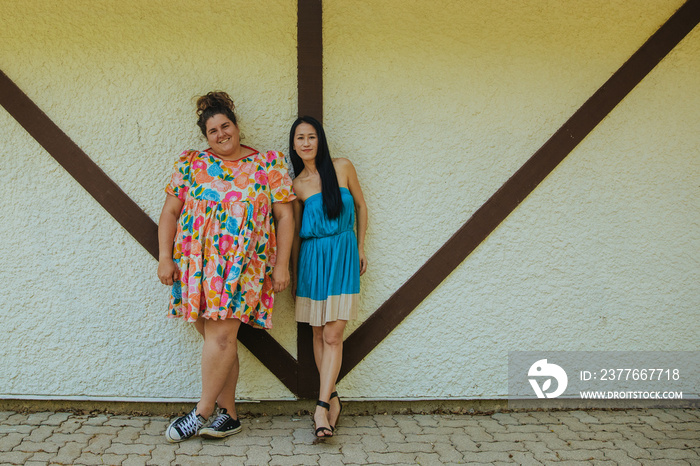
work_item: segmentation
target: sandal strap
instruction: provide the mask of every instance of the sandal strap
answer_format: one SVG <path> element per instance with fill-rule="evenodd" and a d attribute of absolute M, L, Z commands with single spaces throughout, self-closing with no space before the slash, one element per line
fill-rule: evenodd
<path fill-rule="evenodd" d="M 320 400 L 318 400 L 316 404 L 316 405 L 326 409 L 330 409 L 330 404 L 326 402 L 324 402 Z"/>
<path fill-rule="evenodd" d="M 334 391 L 330 396 L 330 400 L 331 399 L 335 397 L 339 397 L 338 393 L 336 392 L 338 391 Z"/>

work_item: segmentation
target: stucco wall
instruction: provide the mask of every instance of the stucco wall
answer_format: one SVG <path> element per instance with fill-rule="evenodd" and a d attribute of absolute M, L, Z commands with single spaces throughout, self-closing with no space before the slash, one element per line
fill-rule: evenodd
<path fill-rule="evenodd" d="M 156 221 L 159 215 L 173 164 L 182 149 L 207 147 L 195 123 L 194 97 L 213 89 L 224 89 L 234 96 L 245 142 L 261 149 L 285 149 L 289 124 L 296 116 L 296 5 L 295 1 L 233 2 L 227 9 L 217 2 L 161 1 L 85 1 L 58 5 L 53 1 L 2 2 L 0 18 L 0 67 L 67 134 Z M 155 272 L 157 264 L 3 109 L 0 113 L 3 182 L 2 224 L 3 290 L 1 308 L 4 337 L 0 343 L 2 366 L 1 395 L 102 396 L 106 397 L 176 399 L 196 397 L 199 391 L 200 336 L 182 322 L 166 319 L 169 290 L 158 282 Z M 293 395 L 261 364 L 242 349 L 241 397 L 284 398 Z M 274 336 L 292 352 L 296 348 L 291 299 L 285 294 L 275 320 Z"/>
<path fill-rule="evenodd" d="M 499 398 L 507 391 L 507 352 L 513 350 L 696 350 L 700 303 L 699 175 L 700 31 L 691 33 L 467 260 L 339 385 L 349 398 Z M 680 5 L 683 1 L 589 2 L 430 2 L 324 0 L 324 117 L 333 155 L 350 157 L 358 170 L 371 213 L 367 244 L 370 268 L 362 280 L 361 321 L 373 312 L 445 242 Z M 83 1 L 61 6 L 49 1 L 9 2 L 0 4 L 0 67 L 113 179 L 155 220 L 159 214 L 172 162 L 183 148 L 206 146 L 194 125 L 193 97 L 214 88 L 230 91 L 236 100 L 246 141 L 260 148 L 286 150 L 287 129 L 296 114 L 296 1 L 236 2 L 226 11 L 216 3 Z M 2 164 L 2 291 L 0 301 L 2 320 L 0 396 L 112 397 L 126 399 L 195 399 L 199 392 L 199 340 L 193 329 L 165 318 L 168 290 L 157 282 L 154 261 L 3 109 L 0 113 Z M 250 354 L 243 350 L 240 398 L 283 399 L 293 395 Z M 296 328 L 288 292 L 279 297 L 272 335 L 295 355 Z"/>
<path fill-rule="evenodd" d="M 696 30 L 603 122 L 485 242 L 340 384 L 341 390 L 371 398 L 499 397 L 507 393 L 507 353 L 514 350 L 697 350 L 700 311 L 699 214 L 700 137 L 698 133 L 700 33 Z M 628 59 L 683 2 L 648 1 L 636 3 L 599 1 L 581 2 L 474 2 L 373 2 L 324 1 L 324 120 L 334 154 L 350 157 L 355 163 L 369 199 L 370 223 L 367 245 L 370 267 L 363 280 L 362 317 L 370 314 L 407 279 Z"/>

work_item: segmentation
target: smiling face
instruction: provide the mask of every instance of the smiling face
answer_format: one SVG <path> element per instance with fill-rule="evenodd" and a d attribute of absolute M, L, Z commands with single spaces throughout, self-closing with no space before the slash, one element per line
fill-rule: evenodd
<path fill-rule="evenodd" d="M 318 136 L 314 127 L 307 123 L 301 123 L 296 128 L 294 138 L 294 149 L 301 159 L 305 161 L 314 161 L 318 150 Z"/>
<path fill-rule="evenodd" d="M 238 127 L 226 116 L 222 114 L 217 114 L 206 120 L 206 136 L 209 144 L 213 152 L 220 157 L 229 157 L 236 156 L 240 151 L 240 135 Z"/>

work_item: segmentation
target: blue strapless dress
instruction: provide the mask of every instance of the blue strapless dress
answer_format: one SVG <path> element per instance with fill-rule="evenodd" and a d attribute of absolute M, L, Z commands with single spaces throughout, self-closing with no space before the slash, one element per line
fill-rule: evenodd
<path fill-rule="evenodd" d="M 357 240 L 354 230 L 355 216 L 353 197 L 347 188 L 340 188 L 343 207 L 339 216 L 331 220 L 326 215 L 321 193 L 310 196 L 305 201 L 300 231 L 301 243 L 298 262 L 297 279 L 296 318 L 297 322 L 307 322 L 313 326 L 320 326 L 330 321 L 355 319 L 357 314 L 360 286 L 360 267 Z"/>

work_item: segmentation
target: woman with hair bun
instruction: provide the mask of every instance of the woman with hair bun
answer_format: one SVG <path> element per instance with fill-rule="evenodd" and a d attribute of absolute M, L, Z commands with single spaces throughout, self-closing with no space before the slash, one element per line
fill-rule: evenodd
<path fill-rule="evenodd" d="M 289 262 L 294 230 L 292 202 L 295 198 L 283 154 L 274 151 L 262 152 L 240 143 L 240 133 L 232 99 L 224 92 L 210 92 L 197 100 L 198 126 L 210 145 L 206 150 L 185 150 L 175 165 L 159 222 L 159 254 L 158 277 L 163 284 L 173 285 L 168 317 L 181 317 L 192 323 L 204 339 L 202 354 L 202 391 L 200 400 L 191 412 L 173 421 L 166 430 L 166 438 L 172 442 L 179 442 L 199 433 L 202 437 L 223 438 L 241 431 L 235 407 L 235 393 L 239 370 L 237 335 L 241 322 L 257 328 L 271 329 L 274 293 L 283 291 L 290 282 Z M 214 412 L 217 405 L 218 413 L 212 424 L 202 430 L 203 425 Z"/>
<path fill-rule="evenodd" d="M 367 209 L 357 175 L 352 163 L 346 158 L 331 159 L 324 130 L 315 118 L 304 116 L 294 121 L 290 133 L 290 155 L 296 177 L 292 185 L 299 198 L 293 203 L 296 229 L 292 251 L 292 289 L 296 299 L 296 321 L 309 323 L 313 329 L 313 346 L 315 362 L 320 375 L 320 390 L 314 417 L 316 438 L 325 438 L 333 436 L 342 408 L 335 386 L 342 362 L 343 332 L 348 320 L 356 318 L 361 276 L 367 269 L 367 261 L 364 251 L 364 242 L 367 225 Z M 355 215 L 357 215 L 357 236 L 355 232 Z"/>

